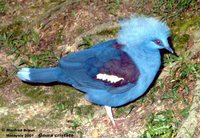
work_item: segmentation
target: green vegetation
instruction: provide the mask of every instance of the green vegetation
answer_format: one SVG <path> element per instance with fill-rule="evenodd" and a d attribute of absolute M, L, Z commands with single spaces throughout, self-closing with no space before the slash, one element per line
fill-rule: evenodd
<path fill-rule="evenodd" d="M 51 50 L 47 50 L 46 52 L 42 53 L 34 54 L 30 54 L 26 55 L 26 58 L 21 58 L 19 62 L 19 66 L 25 64 L 26 66 L 33 67 L 46 67 L 52 65 L 53 65 L 57 62 L 58 58 L 55 55 Z"/>
<path fill-rule="evenodd" d="M 182 35 L 189 29 L 193 26 L 200 26 L 200 17 L 198 16 L 183 15 L 186 17 L 179 18 L 172 23 L 173 27 L 172 30 L 173 28 L 173 33 L 179 34 L 183 34 Z"/>
<path fill-rule="evenodd" d="M 106 8 L 109 12 L 109 13 L 113 15 L 118 15 L 116 13 L 118 9 L 119 9 L 121 4 L 121 0 L 113 0 L 109 1 L 109 2 Z"/>
<path fill-rule="evenodd" d="M 22 46 L 26 45 L 29 41 L 30 36 L 29 38 L 28 35 L 30 33 L 24 32 L 19 33 L 21 34 L 14 34 L 9 32 L 7 33 L 2 34 L 4 35 L 0 35 L 0 40 L 2 47 L 3 45 L 5 49 L 9 49 L 7 50 L 7 54 L 12 54 L 16 53 L 16 56 L 20 56 L 17 54 L 19 54 L 19 50 Z"/>
<path fill-rule="evenodd" d="M 178 122 L 175 118 L 173 111 L 169 110 L 165 110 L 167 111 L 163 111 L 156 113 L 151 114 L 147 121 L 146 127 L 147 129 L 141 137 L 142 138 L 161 138 L 159 137 L 166 138 L 173 138 L 175 136 L 178 124 Z"/>
<path fill-rule="evenodd" d="M 23 94 L 31 99 L 32 101 L 37 102 L 43 102 L 48 100 L 49 99 L 49 95 L 45 93 L 47 92 L 44 90 L 39 86 L 32 86 L 24 83 L 22 84 L 19 86 L 18 86 L 17 90 L 18 92 Z"/>
<path fill-rule="evenodd" d="M 45 103 L 45 107 L 49 104 L 53 105 L 52 108 L 48 114 L 46 118 L 44 118 L 42 114 L 40 115 L 35 116 L 32 118 L 25 121 L 25 125 L 29 126 L 33 126 L 42 127 L 47 125 L 52 128 L 56 127 L 55 122 L 59 122 L 66 114 L 70 115 L 75 113 L 76 114 L 81 118 L 92 118 L 94 114 L 94 106 L 92 105 L 78 105 L 80 99 L 84 95 L 73 88 L 68 86 L 57 85 L 50 87 L 52 88 L 52 92 L 48 92 L 48 94 L 46 90 L 42 89 L 42 86 L 31 86 L 27 84 L 21 84 L 23 85 L 19 86 L 17 91 L 24 94 L 26 96 L 30 98 L 28 103 L 33 102 L 37 102 L 35 103 L 41 102 Z M 82 133 L 78 128 L 81 124 L 74 120 L 68 120 L 69 128 L 72 128 L 68 130 L 70 130 L 71 134 L 73 131 L 73 134 L 82 135 Z"/>
<path fill-rule="evenodd" d="M 34 31 L 29 31 L 23 32 L 25 31 L 19 32 L 12 32 L 13 30 L 10 32 L 3 33 L 3 35 L 0 35 L 0 45 L 2 45 L 4 49 L 7 53 L 9 55 L 15 55 L 15 58 L 20 58 L 19 66 L 24 64 L 30 67 L 43 67 L 49 65 L 55 64 L 58 59 L 54 54 L 52 50 L 48 49 L 46 50 L 42 53 L 37 53 L 34 51 L 33 50 L 35 49 L 30 49 L 30 45 L 34 45 L 39 48 L 40 39 L 39 34 Z M 23 53 L 23 57 L 21 57 L 22 55 Z"/>
<path fill-rule="evenodd" d="M 102 36 L 109 35 L 116 36 L 116 35 L 118 32 L 120 28 L 118 27 L 119 28 L 109 29 L 102 30 L 102 31 L 97 33 L 97 35 L 104 35 Z"/>
<path fill-rule="evenodd" d="M 5 0 L 0 0 L 0 15 L 3 14 L 5 14 L 7 12 L 8 8 L 8 6 Z"/>
<path fill-rule="evenodd" d="M 121 117 L 125 115 L 126 116 L 128 116 L 135 107 L 136 106 L 131 105 L 130 106 L 126 106 L 118 108 L 117 107 L 114 113 L 115 117 L 117 118 Z"/>
<path fill-rule="evenodd" d="M 190 106 L 189 106 L 185 108 L 181 111 L 181 113 L 182 117 L 187 118 L 189 114 L 190 108 Z"/>
<path fill-rule="evenodd" d="M 90 47 L 94 45 L 94 43 L 91 37 L 92 36 L 84 36 L 86 37 L 82 37 L 82 39 L 83 43 L 79 46 L 82 47 L 84 49 L 90 48 Z"/>
<path fill-rule="evenodd" d="M 185 15 L 185 17 L 174 21 L 171 23 L 173 35 L 172 33 L 172 39 L 173 45 L 177 52 L 178 50 L 178 53 L 185 52 L 187 50 L 187 46 L 191 36 L 190 35 L 187 31 L 191 28 L 195 26 L 200 26 L 200 17 L 195 17 L 197 16 L 191 17 L 187 15 Z"/>
<path fill-rule="evenodd" d="M 186 47 L 188 40 L 189 42 L 190 37 L 191 36 L 187 34 L 179 35 L 181 34 L 177 35 L 173 35 L 173 40 L 177 42 L 177 43 L 174 44 L 174 48 L 175 47 L 177 51 L 181 52 L 182 50 L 182 52 L 186 50 L 187 47 Z"/>
<path fill-rule="evenodd" d="M 176 17 L 186 10 L 191 6 L 191 7 L 195 7 L 192 9 L 196 9 L 197 8 L 196 5 L 196 1 L 198 0 L 183 0 L 179 1 L 173 0 L 155 0 L 153 3 L 153 8 L 152 12 L 153 12 L 157 14 L 162 15 L 163 18 L 167 18 Z"/>
<path fill-rule="evenodd" d="M 69 86 L 66 86 L 56 85 L 54 86 L 53 87 L 53 95 L 51 95 L 51 99 L 54 104 L 56 104 L 56 108 L 60 110 L 61 111 L 66 110 L 66 109 L 72 113 L 79 102 L 81 97 L 83 96 L 83 94 L 79 92 L 75 89 Z"/>
<path fill-rule="evenodd" d="M 186 13 L 189 11 L 198 11 L 199 9 L 199 7 L 197 3 L 197 0 L 178 0 L 180 1 L 174 0 L 156 0 L 152 1 L 142 0 L 137 2 L 136 1 L 133 5 L 136 9 L 137 7 L 137 13 L 145 14 L 149 15 L 156 14 L 154 15 L 159 16 L 163 19 L 172 19 L 173 17 L 173 20 L 177 19 L 177 17 L 182 16 L 182 14 Z M 151 8 L 148 7 L 150 6 Z"/>
<path fill-rule="evenodd" d="M 47 103 L 50 102 L 53 104 L 55 104 L 55 108 L 61 111 L 67 110 L 73 112 L 73 111 L 83 94 L 79 92 L 75 89 L 71 87 L 67 86 L 58 85 L 52 86 L 52 93 L 46 93 L 48 92 L 41 87 L 43 86 L 33 86 L 23 83 L 18 87 L 17 91 L 25 95 L 35 102 L 43 102 Z"/>
<path fill-rule="evenodd" d="M 81 126 L 81 123 L 75 120 L 67 120 L 67 124 L 70 126 L 68 127 L 72 130 L 66 130 L 65 133 L 68 134 L 73 134 L 75 136 L 82 138 L 83 137 L 83 133 L 81 129 L 78 128 Z"/>

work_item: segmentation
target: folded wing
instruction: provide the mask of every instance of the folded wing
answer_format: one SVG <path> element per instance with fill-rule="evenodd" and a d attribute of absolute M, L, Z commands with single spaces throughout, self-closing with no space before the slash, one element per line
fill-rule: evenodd
<path fill-rule="evenodd" d="M 131 58 L 127 53 L 123 51 L 123 46 L 115 41 L 117 40 L 113 40 L 104 42 L 97 45 L 92 48 L 72 54 L 61 59 L 59 66 L 63 69 L 64 73 L 62 77 L 62 82 L 69 83 L 75 87 L 81 90 L 81 88 L 107 89 L 108 92 L 113 93 L 121 93 L 126 91 L 132 87 L 136 84 L 139 77 L 140 73 L 137 67 L 134 62 Z"/>

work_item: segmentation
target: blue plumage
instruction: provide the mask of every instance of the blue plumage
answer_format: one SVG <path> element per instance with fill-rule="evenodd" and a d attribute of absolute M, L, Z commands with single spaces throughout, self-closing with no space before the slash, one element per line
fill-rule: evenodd
<path fill-rule="evenodd" d="M 36 69 L 28 68 L 24 68 L 19 71 L 17 75 L 21 80 L 30 82 L 45 83 L 53 82 L 55 81 L 69 84 L 85 93 L 87 99 L 91 102 L 108 107 L 115 107 L 123 105 L 134 100 L 143 94 L 148 88 L 157 74 L 161 63 L 159 49 L 165 48 L 172 52 L 174 51 L 169 47 L 168 39 L 170 32 L 168 26 L 164 23 L 152 17 L 140 16 L 132 16 L 131 18 L 120 22 L 121 28 L 117 37 L 117 38 L 106 42 L 100 43 L 88 49 L 75 53 L 66 56 L 61 59 L 57 67 L 53 68 Z M 111 118 L 113 125 L 115 121 Z"/>

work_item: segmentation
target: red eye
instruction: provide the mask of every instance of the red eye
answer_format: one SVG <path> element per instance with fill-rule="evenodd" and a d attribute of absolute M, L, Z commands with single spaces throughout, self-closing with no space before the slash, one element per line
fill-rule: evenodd
<path fill-rule="evenodd" d="M 160 40 L 156 40 L 155 43 L 159 45 L 161 44 L 161 41 Z"/>

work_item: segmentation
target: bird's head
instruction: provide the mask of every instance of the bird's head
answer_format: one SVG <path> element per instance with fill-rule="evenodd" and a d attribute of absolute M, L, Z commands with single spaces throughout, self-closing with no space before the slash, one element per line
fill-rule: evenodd
<path fill-rule="evenodd" d="M 143 49 L 147 49 L 152 51 L 165 48 L 166 49 L 173 53 L 173 51 L 169 44 L 168 39 L 168 38 L 170 35 L 170 30 L 166 23 L 162 22 L 155 18 L 151 17 L 141 16 L 135 15 L 128 19 L 124 20 L 120 22 L 121 29 L 118 34 L 117 41 L 121 44 L 122 44 L 131 48 L 133 46 L 139 46 L 143 48 Z"/>

